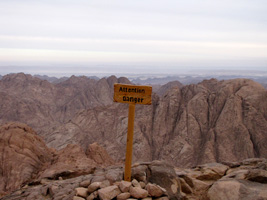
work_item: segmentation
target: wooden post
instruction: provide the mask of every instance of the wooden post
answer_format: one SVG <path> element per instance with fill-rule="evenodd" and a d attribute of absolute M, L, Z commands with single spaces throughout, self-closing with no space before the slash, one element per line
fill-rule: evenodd
<path fill-rule="evenodd" d="M 131 168 L 132 160 L 133 144 L 134 124 L 135 108 L 135 104 L 151 105 L 152 101 L 152 87 L 150 86 L 141 86 L 125 84 L 121 84 L 115 83 L 114 86 L 114 102 L 125 103 L 129 104 L 128 123 L 127 143 L 126 150 L 125 168 L 124 179 L 126 181 L 131 181 Z"/>
<path fill-rule="evenodd" d="M 134 126 L 135 108 L 135 104 L 129 104 L 128 121 L 128 128 L 127 139 L 126 154 L 125 167 L 124 180 L 130 182 L 131 180 L 131 170 L 132 158 L 133 140 Z"/>

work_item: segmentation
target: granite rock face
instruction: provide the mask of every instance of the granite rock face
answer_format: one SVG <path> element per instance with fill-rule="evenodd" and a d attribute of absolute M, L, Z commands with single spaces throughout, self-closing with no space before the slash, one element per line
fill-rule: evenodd
<path fill-rule="evenodd" d="M 267 153 L 267 137 L 266 133 L 267 127 L 267 92 L 261 85 L 249 80 L 243 79 L 239 79 L 224 81 L 219 81 L 212 79 L 200 83 L 196 85 L 189 85 L 181 88 L 175 87 L 170 89 L 164 96 L 160 97 L 155 94 L 153 96 L 153 104 L 150 106 L 136 105 L 136 109 L 134 133 L 133 156 L 134 161 L 164 160 L 177 166 L 184 166 L 191 167 L 202 163 L 231 161 L 232 162 L 254 157 L 266 157 Z M 81 144 L 85 149 L 88 143 L 97 142 L 106 148 L 110 155 L 116 160 L 123 160 L 125 156 L 126 137 L 127 131 L 128 109 L 127 105 L 117 103 L 102 107 L 84 110 L 80 112 L 67 123 L 57 128 L 44 137 L 58 138 L 53 141 L 48 141 L 48 145 L 58 148 L 68 142 L 64 137 L 73 138 L 73 142 Z"/>
<path fill-rule="evenodd" d="M 133 160 L 138 161 L 164 160 L 177 166 L 190 167 L 209 162 L 239 161 L 254 157 L 267 157 L 267 138 L 266 134 L 267 126 L 267 91 L 259 84 L 247 79 L 238 79 L 223 81 L 212 79 L 196 84 L 181 86 L 177 83 L 171 83 L 163 87 L 159 95 L 153 93 L 153 102 L 151 106 L 137 105 L 135 119 L 134 151 Z M 105 148 L 115 161 L 123 161 L 125 153 L 128 113 L 128 104 L 113 103 L 113 83 L 131 83 L 125 78 L 117 78 L 113 76 L 98 80 L 90 79 L 86 77 L 72 77 L 65 81 L 55 84 L 21 73 L 4 76 L 0 81 L 0 102 L 1 110 L 0 123 L 11 121 L 17 121 L 29 124 L 43 137 L 48 146 L 59 150 L 70 144 L 78 144 L 87 152 L 89 145 L 96 142 Z"/>
<path fill-rule="evenodd" d="M 111 158 L 110 158 L 105 150 L 96 143 L 92 145 L 96 148 L 91 150 L 91 154 L 97 155 L 106 159 L 99 164 L 97 159 L 88 157 L 84 151 L 79 145 L 71 144 L 67 145 L 65 148 L 58 151 L 48 148 L 42 138 L 36 134 L 34 130 L 25 124 L 19 123 L 8 123 L 0 127 L 0 185 L 0 196 L 15 190 L 29 184 L 37 184 L 45 180 L 54 180 L 67 179 L 85 174 L 89 174 L 93 172 L 97 166 L 105 166 L 110 165 Z M 114 177 L 110 176 L 111 171 L 107 174 L 109 179 L 115 179 L 118 172 L 113 170 Z M 101 149 L 102 151 L 93 152 L 98 149 Z"/>
<path fill-rule="evenodd" d="M 50 149 L 46 145 L 42 139 L 29 127 L 24 124 L 16 123 L 10 123 L 0 127 L 0 153 L 1 157 L 0 162 L 0 193 L 4 193 L 18 188 L 29 181 L 35 178 L 42 169 L 42 167 L 49 165 L 52 159 L 53 155 Z"/>

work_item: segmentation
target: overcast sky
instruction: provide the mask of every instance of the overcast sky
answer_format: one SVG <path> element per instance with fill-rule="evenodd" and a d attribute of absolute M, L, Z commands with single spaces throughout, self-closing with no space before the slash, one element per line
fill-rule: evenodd
<path fill-rule="evenodd" d="M 261 0 L 136 0 L 5 0 L 0 0 L 0 74 L 22 71 L 28 73 L 57 74 L 117 73 L 179 73 L 179 71 L 198 69 L 246 69 L 267 70 L 267 0 Z"/>

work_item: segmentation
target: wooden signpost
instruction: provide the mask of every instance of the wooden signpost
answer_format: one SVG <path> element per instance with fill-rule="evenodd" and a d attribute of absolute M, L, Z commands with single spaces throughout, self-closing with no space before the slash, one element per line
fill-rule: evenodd
<path fill-rule="evenodd" d="M 128 128 L 127 139 L 126 154 L 125 167 L 124 180 L 127 181 L 131 181 L 131 167 L 132 157 L 133 137 L 134 124 L 135 108 L 135 104 L 137 104 L 150 105 L 152 101 L 151 98 L 152 91 L 152 87 L 150 86 L 140 86 L 124 84 L 114 84 L 114 102 L 124 103 L 128 103 L 129 105 L 128 120 Z"/>

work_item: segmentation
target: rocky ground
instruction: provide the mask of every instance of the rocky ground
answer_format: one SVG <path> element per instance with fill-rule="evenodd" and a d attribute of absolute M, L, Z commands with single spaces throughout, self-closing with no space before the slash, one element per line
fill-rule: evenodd
<path fill-rule="evenodd" d="M 0 144 L 1 155 L 0 164 L 0 189 L 2 200 L 40 199 L 67 200 L 80 200 L 84 199 L 89 200 L 98 199 L 105 200 L 117 198 L 118 200 L 129 199 L 144 199 L 148 200 L 153 199 L 165 200 L 169 199 L 220 200 L 231 199 L 262 200 L 267 199 L 267 160 L 264 158 L 252 158 L 237 162 L 212 163 L 196 166 L 192 168 L 178 168 L 171 165 L 164 161 L 157 161 L 136 163 L 132 167 L 132 183 L 126 183 L 122 181 L 124 172 L 123 167 L 123 163 L 116 163 L 101 146 L 96 143 L 90 145 L 86 152 L 79 146 L 72 144 L 59 151 L 54 150 L 47 147 L 42 139 L 29 126 L 19 123 L 9 123 L 0 127 L 0 133 L 1 137 Z"/>
<path fill-rule="evenodd" d="M 194 167 L 189 169 L 179 169 L 160 161 L 155 161 L 147 163 L 141 163 L 133 165 L 132 170 L 132 183 L 123 181 L 123 167 L 119 166 L 112 166 L 105 168 L 95 168 L 94 172 L 73 178 L 65 179 L 62 177 L 58 177 L 58 181 L 44 178 L 37 182 L 30 183 L 8 195 L 2 198 L 2 200 L 37 199 L 70 200 L 90 200 L 97 199 L 106 200 L 115 198 L 119 200 L 130 199 L 141 199 L 150 200 L 154 199 L 161 200 L 173 199 L 196 200 L 225 200 L 229 199 L 234 200 L 242 199 L 251 200 L 263 200 L 267 199 L 267 163 L 266 159 L 248 159 L 238 163 L 211 163 Z"/>

